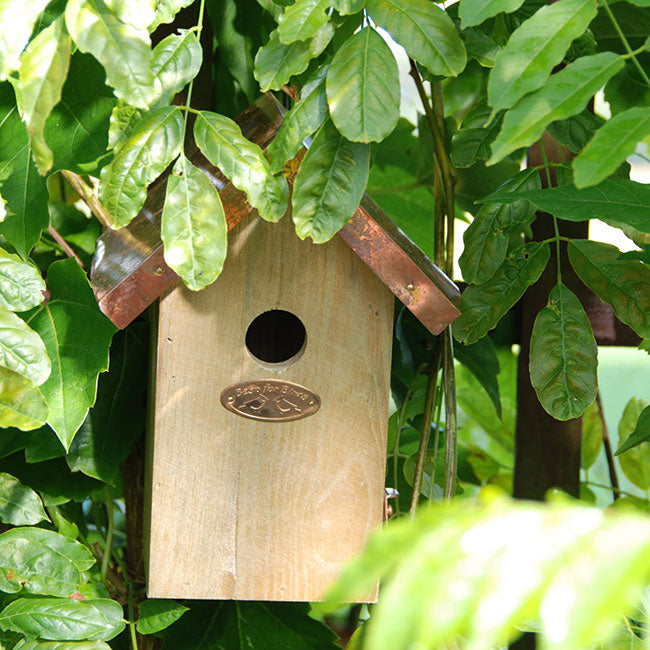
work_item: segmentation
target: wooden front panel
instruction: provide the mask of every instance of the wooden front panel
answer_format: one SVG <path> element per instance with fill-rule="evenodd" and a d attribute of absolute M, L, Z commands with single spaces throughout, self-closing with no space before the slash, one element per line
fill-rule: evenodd
<path fill-rule="evenodd" d="M 232 231 L 225 271 L 211 287 L 197 294 L 179 286 L 160 301 L 154 431 L 152 438 L 151 526 L 148 569 L 149 597 L 310 601 L 320 599 L 347 559 L 360 550 L 370 531 L 382 521 L 393 304 L 393 295 L 339 238 L 320 246 L 298 240 L 288 216 L 279 224 L 266 224 L 255 215 Z M 258 422 L 227 411 L 218 400 L 223 389 L 234 383 L 267 378 L 296 382 L 316 393 L 322 402 L 319 412 L 307 418 L 289 422 Z M 282 309 L 299 316 L 307 331 L 305 351 L 294 363 L 267 367 L 252 358 L 245 345 L 246 328 L 256 316 L 271 309 Z"/>

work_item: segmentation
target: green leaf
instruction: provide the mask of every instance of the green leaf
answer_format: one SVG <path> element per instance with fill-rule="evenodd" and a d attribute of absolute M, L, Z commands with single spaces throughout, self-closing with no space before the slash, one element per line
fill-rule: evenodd
<path fill-rule="evenodd" d="M 182 9 L 191 5 L 196 0 L 158 0 L 156 4 L 156 10 L 155 19 L 149 27 L 149 31 L 151 32 L 162 23 L 169 23 L 173 21 L 176 14 Z"/>
<path fill-rule="evenodd" d="M 368 179 L 369 163 L 369 146 L 361 143 L 351 143 L 337 131 L 331 120 L 327 120 L 315 136 L 311 146 L 301 164 L 295 181 L 292 199 L 292 215 L 298 236 L 302 239 L 310 236 L 315 243 L 323 243 L 330 240 L 345 224 L 353 215 L 359 205 Z"/>
<path fill-rule="evenodd" d="M 48 421 L 67 450 L 76 432 L 85 418 L 89 408 L 95 402 L 98 373 L 108 369 L 108 351 L 115 327 L 99 310 L 92 290 L 84 273 L 72 259 L 51 263 L 47 275 L 51 298 L 47 303 L 28 314 L 28 323 L 42 338 L 53 365 L 52 374 L 41 387 L 50 411 Z"/>
<path fill-rule="evenodd" d="M 118 145 L 112 162 L 101 172 L 100 199 L 112 218 L 112 228 L 119 228 L 129 224 L 131 220 L 137 216 L 145 201 L 147 188 L 179 154 L 182 148 L 183 126 L 183 113 L 176 105 L 153 110 L 143 120 L 138 123 L 130 137 Z"/>
<path fill-rule="evenodd" d="M 629 155 L 633 154 L 639 141 L 650 135 L 650 107 L 636 107 L 615 115 L 598 130 L 593 138 L 580 154 L 573 160 L 574 177 L 576 187 L 582 188 L 599 183 L 615 172 L 619 165 L 623 163 Z"/>
<path fill-rule="evenodd" d="M 509 241 L 508 233 L 533 219 L 535 212 L 534 206 L 524 199 L 510 204 L 485 204 L 477 213 L 472 222 L 463 235 L 464 245 L 463 251 L 459 259 L 459 263 L 465 281 L 475 284 L 480 284 L 492 277 L 506 257 Z M 502 185 L 498 192 L 519 191 L 523 188 L 539 188 L 541 184 L 539 175 L 536 170 L 526 170 L 519 173 Z"/>
<path fill-rule="evenodd" d="M 32 525 L 48 519 L 39 496 L 30 488 L 8 473 L 0 473 L 0 521 L 16 526 L 27 525 Z"/>
<path fill-rule="evenodd" d="M 51 366 L 45 346 L 39 335 L 30 328 L 21 318 L 0 306 L 0 365 L 26 377 L 37 386 L 44 383 L 50 374 Z"/>
<path fill-rule="evenodd" d="M 340 15 L 349 15 L 360 12 L 365 6 L 365 0 L 330 0 L 330 4 Z"/>
<path fill-rule="evenodd" d="M 63 87 L 68 73 L 71 51 L 71 41 L 65 29 L 63 18 L 59 18 L 35 37 L 21 56 L 19 78 L 16 84 L 16 97 L 19 110 L 29 134 L 34 160 L 40 173 L 44 175 L 51 169 L 53 162 L 53 155 L 45 139 L 44 133 L 46 121 L 56 104 L 60 101 Z"/>
<path fill-rule="evenodd" d="M 108 599 L 92 599 L 81 601 L 68 598 L 21 598 L 10 603 L 0 614 L 0 625 L 1 629 L 17 631 L 31 637 L 37 636 L 46 640 L 81 640 L 85 641 L 100 640 L 108 641 L 118 635 L 126 626 L 121 605 L 115 601 Z"/>
<path fill-rule="evenodd" d="M 491 278 L 479 286 L 468 286 L 462 294 L 461 303 L 461 315 L 453 324 L 454 335 L 458 340 L 467 344 L 474 343 L 487 334 L 522 296 L 528 286 L 536 282 L 546 266 L 550 253 L 548 244 L 531 242 L 514 250 L 505 260 Z"/>
<path fill-rule="evenodd" d="M 286 211 L 289 197 L 287 181 L 282 177 L 273 177 L 269 163 L 259 146 L 246 139 L 242 134 L 238 125 L 231 119 L 211 112 L 201 111 L 197 117 L 194 127 L 194 133 L 197 144 L 208 160 L 214 165 L 239 189 L 245 192 L 251 206 L 257 210 L 263 219 L 273 222 L 279 221 Z"/>
<path fill-rule="evenodd" d="M 44 641 L 40 640 L 30 641 L 22 640 L 13 650 L 110 650 L 110 647 L 102 641 Z"/>
<path fill-rule="evenodd" d="M 226 257 L 228 228 L 223 208 L 218 191 L 203 171 L 192 165 L 188 159 L 182 155 L 178 158 L 167 184 L 165 202 L 162 214 L 162 238 L 164 245 L 164 258 L 167 264 L 181 277 L 188 288 L 197 291 L 211 284 L 220 274 Z"/>
<path fill-rule="evenodd" d="M 597 348 L 590 322 L 579 300 L 566 286 L 558 282 L 551 292 L 547 304 L 536 316 L 530 343 L 530 374 L 531 382 L 544 409 L 554 418 L 563 421 L 579 417 L 596 398 L 597 388 Z"/>
<path fill-rule="evenodd" d="M 524 0 L 461 0 L 460 5 L 459 14 L 461 21 L 461 25 L 463 29 L 475 25 L 479 25 L 489 18 L 501 13 L 509 13 L 517 10 L 523 4 Z"/>
<path fill-rule="evenodd" d="M 201 44 L 193 31 L 180 29 L 178 34 L 172 34 L 161 41 L 153 50 L 152 70 L 155 76 L 155 82 L 156 90 L 152 102 L 166 105 L 170 103 L 176 93 L 180 92 L 198 73 L 203 59 Z"/>
<path fill-rule="evenodd" d="M 328 0 L 296 0 L 293 4 L 289 5 L 279 17 L 278 24 L 278 35 L 281 42 L 285 44 L 290 44 L 296 41 L 303 41 L 313 38 L 319 30 L 327 23 L 328 17 L 326 11 L 329 5 Z"/>
<path fill-rule="evenodd" d="M 108 148 L 111 149 L 115 148 L 130 137 L 138 123 L 143 119 L 144 114 L 144 110 L 130 106 L 120 100 L 114 107 L 111 113 L 108 137 Z"/>
<path fill-rule="evenodd" d="M 334 650 L 339 647 L 334 634 L 324 624 L 308 616 L 308 605 L 301 603 L 281 603 L 230 601 L 220 602 L 204 602 L 194 601 L 190 610 L 175 624 L 160 634 L 164 639 L 163 650 L 184 650 L 191 648 L 206 650 L 243 650 L 249 648 L 263 648 L 289 650 Z"/>
<path fill-rule="evenodd" d="M 618 458 L 621 469 L 627 478 L 635 485 L 643 490 L 650 490 L 650 456 L 647 442 L 636 446 L 630 446 L 626 451 L 619 454 Z M 637 398 L 633 398 L 627 403 L 618 426 L 619 441 L 623 445 L 627 442 L 636 430 L 636 426 L 643 413 L 648 407 L 646 402 Z"/>
<path fill-rule="evenodd" d="M 77 173 L 98 175 L 98 165 L 102 165 L 106 152 L 108 137 L 109 119 L 113 108 L 117 102 L 110 88 L 106 86 L 103 68 L 92 56 L 77 51 L 72 57 L 68 77 L 64 86 L 61 101 L 53 110 L 46 124 L 45 137 L 54 154 L 53 170 L 66 169 Z"/>
<path fill-rule="evenodd" d="M 605 122 L 601 117 L 586 109 L 577 115 L 568 118 L 564 120 L 559 120 L 548 125 L 547 130 L 552 137 L 567 148 L 574 153 L 579 153 L 587 144 L 594 134 Z"/>
<path fill-rule="evenodd" d="M 589 406 L 588 406 L 582 417 L 581 467 L 583 470 L 589 470 L 597 460 L 603 445 L 604 434 L 603 433 L 603 422 L 601 418 L 597 402 L 595 401 Z"/>
<path fill-rule="evenodd" d="M 506 113 L 501 131 L 492 145 L 492 155 L 487 164 L 495 164 L 517 149 L 531 145 L 539 139 L 548 124 L 557 120 L 564 119 L 581 112 L 588 102 L 607 80 L 623 67 L 624 61 L 620 56 L 610 52 L 605 52 L 580 58 L 548 79 L 543 87 L 524 97 L 510 110 Z"/>
<path fill-rule="evenodd" d="M 9 369 L 0 367 L 0 427 L 4 428 L 13 427 L 26 431 L 40 427 L 48 417 L 48 408 L 40 391 L 31 380 Z"/>
<path fill-rule="evenodd" d="M 34 265 L 28 262 L 23 262 L 19 257 L 0 248 L 0 306 L 11 311 L 25 311 L 40 304 L 44 300 L 45 283 L 38 270 Z"/>
<path fill-rule="evenodd" d="M 500 370 L 499 360 L 490 337 L 484 337 L 472 345 L 465 345 L 458 342 L 454 347 L 454 355 L 456 359 L 473 373 L 483 387 L 493 403 L 498 417 L 502 416 L 498 377 Z"/>
<path fill-rule="evenodd" d="M 45 179 L 39 175 L 32 159 L 29 137 L 17 109 L 11 84 L 0 84 L 0 193 L 6 202 L 7 217 L 0 223 L 0 232 L 23 259 L 27 258 L 31 249 L 40 237 L 41 233 L 50 223 L 47 204 L 49 197 Z"/>
<path fill-rule="evenodd" d="M 380 142 L 394 130 L 399 118 L 400 90 L 399 73 L 396 61 L 389 47 L 381 36 L 372 27 L 366 27 L 352 36 L 339 48 L 332 61 L 327 76 L 326 87 L 331 118 L 340 133 L 349 140 L 355 142 Z"/>
<path fill-rule="evenodd" d="M 470 167 L 478 160 L 487 160 L 490 156 L 490 145 L 496 136 L 501 125 L 502 115 L 494 120 L 488 127 L 484 126 L 489 120 L 492 110 L 482 101 L 469 110 L 463 119 L 460 129 L 453 134 L 450 149 L 450 157 L 452 164 L 456 167 Z"/>
<path fill-rule="evenodd" d="M 468 59 L 475 59 L 481 66 L 491 68 L 495 65 L 497 56 L 502 48 L 489 36 L 475 29 L 470 28 L 461 32 L 461 36 L 466 48 Z"/>
<path fill-rule="evenodd" d="M 156 16 L 155 7 L 158 3 L 158 0 L 102 0 L 108 9 L 122 22 L 133 26 L 139 29 L 147 29 L 155 20 Z"/>
<path fill-rule="evenodd" d="M 0 590 L 9 593 L 25 593 L 67 597 L 75 593 L 85 581 L 82 573 L 90 568 L 96 561 L 86 547 L 78 542 L 55 532 L 34 527 L 12 528 L 0 536 Z M 1 629 L 14 629 L 4 627 L 0 622 Z"/>
<path fill-rule="evenodd" d="M 39 14 L 44 10 L 50 0 L 4 0 L 0 5 L 0 23 L 5 27 L 0 35 L 0 81 L 6 80 L 10 73 L 19 68 L 20 62 L 20 55 L 26 46 L 28 42 Z"/>
<path fill-rule="evenodd" d="M 312 92 L 301 98 L 285 116 L 279 130 L 268 147 L 267 152 L 271 157 L 271 171 L 275 173 L 279 172 L 287 161 L 295 156 L 303 145 L 303 141 L 320 128 L 328 114 L 328 107 L 324 79 Z"/>
<path fill-rule="evenodd" d="M 444 10 L 428 0 L 368 0 L 366 6 L 374 21 L 389 32 L 392 38 L 405 48 L 410 57 L 427 68 L 432 75 L 457 76 L 465 68 L 467 57 L 464 45 L 451 19 Z"/>
<path fill-rule="evenodd" d="M 488 102 L 495 111 L 514 106 L 523 96 L 544 86 L 555 66 L 561 62 L 572 41 L 581 35 L 595 16 L 597 11 L 596 0 L 561 0 L 552 4 L 544 6 L 515 30 L 497 58 L 488 80 Z M 579 83 L 580 79 L 576 79 L 575 84 Z"/>
<path fill-rule="evenodd" d="M 615 455 L 619 455 L 641 444 L 642 443 L 650 441 L 650 406 L 643 409 L 639 415 L 634 429 L 622 443 L 616 451 Z"/>
<path fill-rule="evenodd" d="M 168 627 L 180 618 L 189 608 L 182 605 L 173 600 L 153 599 L 147 599 L 139 605 L 139 615 L 136 627 L 138 632 L 143 635 L 154 634 Z"/>
<path fill-rule="evenodd" d="M 263 93 L 269 90 L 279 90 L 283 85 L 287 84 L 292 76 L 300 74 L 306 70 L 310 60 L 320 55 L 328 45 L 334 33 L 334 29 L 330 23 L 326 23 L 316 34 L 312 39 L 305 41 L 297 41 L 287 45 L 280 41 L 277 29 L 272 32 L 266 45 L 259 49 L 255 58 L 255 67 L 254 74 Z"/>
<path fill-rule="evenodd" d="M 111 346 L 110 365 L 109 372 L 99 375 L 96 404 L 90 411 L 71 444 L 66 460 L 71 470 L 75 472 L 80 471 L 111 485 L 117 484 L 121 462 L 131 453 L 134 444 L 145 429 L 145 415 L 142 406 L 146 400 L 146 372 L 148 355 L 146 339 L 146 325 L 134 323 L 128 329 L 117 333 Z"/>
<path fill-rule="evenodd" d="M 650 267 L 636 260 L 618 260 L 619 250 L 614 246 L 607 244 L 585 240 L 572 240 L 568 246 L 569 259 L 574 269 L 582 281 L 604 301 L 611 305 L 617 317 L 632 328 L 642 337 L 650 337 L 650 293 L 648 289 L 650 282 Z"/>
<path fill-rule="evenodd" d="M 90 53 L 101 63 L 106 72 L 107 83 L 115 89 L 115 95 L 135 107 L 148 108 L 154 96 L 154 77 L 152 69 L 152 53 L 149 36 L 147 30 L 121 21 L 102 0 L 69 0 L 66 7 L 65 15 L 67 27 L 79 50 Z"/>

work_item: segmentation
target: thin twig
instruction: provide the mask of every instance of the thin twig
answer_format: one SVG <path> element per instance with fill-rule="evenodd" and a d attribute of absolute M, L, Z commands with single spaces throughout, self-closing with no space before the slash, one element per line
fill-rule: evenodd
<path fill-rule="evenodd" d="M 290 98 L 294 101 L 298 101 L 298 94 L 297 90 L 294 86 L 284 85 L 281 88 L 282 92 L 284 93 Z"/>
<path fill-rule="evenodd" d="M 109 214 L 82 178 L 76 173 L 65 170 L 61 172 L 68 182 L 88 207 L 97 220 L 106 228 L 111 228 L 111 219 Z"/>
<path fill-rule="evenodd" d="M 48 231 L 50 235 L 59 246 L 60 246 L 67 256 L 75 260 L 80 267 L 85 270 L 84 264 L 71 247 L 52 225 L 48 226 Z"/>
<path fill-rule="evenodd" d="M 451 499 L 455 496 L 456 488 L 457 458 L 457 423 L 455 377 L 452 330 L 450 325 L 443 333 L 444 352 L 443 357 L 443 377 L 445 396 L 445 428 L 446 432 L 445 451 L 445 476 L 443 498 Z"/>
<path fill-rule="evenodd" d="M 113 541 L 114 519 L 114 515 L 113 511 L 114 505 L 112 499 L 109 494 L 105 503 L 107 515 L 107 532 L 105 541 L 104 554 L 101 566 L 101 572 L 100 574 L 103 582 L 106 578 L 111 556 L 111 552 Z"/>
<path fill-rule="evenodd" d="M 597 392 L 596 401 L 598 411 L 602 426 L 603 436 L 603 441 L 607 462 L 610 481 L 613 493 L 613 500 L 616 501 L 620 496 L 618 479 L 616 471 L 609 433 L 606 421 L 600 393 L 600 391 Z"/>

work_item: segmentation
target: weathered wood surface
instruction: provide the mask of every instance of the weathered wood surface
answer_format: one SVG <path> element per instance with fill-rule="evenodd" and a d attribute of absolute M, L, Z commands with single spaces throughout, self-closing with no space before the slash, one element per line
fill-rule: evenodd
<path fill-rule="evenodd" d="M 392 294 L 339 237 L 318 247 L 296 237 L 289 217 L 276 225 L 263 222 L 255 214 L 231 232 L 229 253 L 222 276 L 208 289 L 195 294 L 179 286 L 162 298 L 160 305 L 154 433 L 150 440 L 151 478 L 150 545 L 148 563 L 149 597 L 314 601 L 320 599 L 345 562 L 361 549 L 370 531 L 382 521 L 393 302 Z M 318 413 L 304 419 L 285 423 L 256 422 L 227 411 L 219 402 L 220 392 L 232 383 L 272 377 L 295 382 L 317 393 L 323 402 Z M 289 366 L 263 367 L 246 351 L 244 339 L 247 327 L 260 312 L 281 308 L 299 316 L 308 331 L 304 353 Z"/>

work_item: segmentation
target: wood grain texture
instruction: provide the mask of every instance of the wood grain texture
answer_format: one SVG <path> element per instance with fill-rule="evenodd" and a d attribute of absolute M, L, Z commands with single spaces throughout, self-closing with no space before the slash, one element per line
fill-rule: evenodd
<path fill-rule="evenodd" d="M 296 238 L 288 215 L 278 224 L 263 223 L 255 214 L 231 232 L 229 253 L 222 276 L 210 287 L 196 294 L 180 286 L 164 296 L 160 303 L 155 425 L 151 439 L 152 481 L 148 567 L 149 597 L 307 601 L 319 600 L 347 560 L 361 549 L 370 531 L 382 522 L 393 305 L 393 295 L 339 237 L 319 247 Z M 269 377 L 297 382 L 321 396 L 321 410 L 306 419 L 283 423 L 256 422 L 227 411 L 219 402 L 220 392 L 230 384 Z M 272 309 L 284 309 L 300 317 L 307 330 L 305 352 L 289 367 L 263 367 L 248 354 L 243 337 L 249 324 L 259 314 Z"/>

